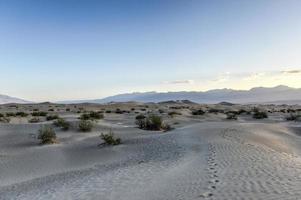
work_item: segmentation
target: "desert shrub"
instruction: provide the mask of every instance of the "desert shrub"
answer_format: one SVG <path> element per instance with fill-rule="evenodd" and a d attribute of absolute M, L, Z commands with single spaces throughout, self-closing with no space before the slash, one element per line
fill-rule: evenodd
<path fill-rule="evenodd" d="M 231 113 L 227 113 L 226 119 L 231 120 L 237 120 L 237 115 L 233 113 L 229 112 Z"/>
<path fill-rule="evenodd" d="M 146 116 L 145 116 L 141 114 L 139 115 L 137 115 L 136 118 L 136 122 L 135 122 L 137 126 L 141 129 L 144 129 L 146 124 L 145 119 L 146 121 Z"/>
<path fill-rule="evenodd" d="M 213 108 L 211 108 L 207 111 L 210 113 L 214 113 L 215 114 L 220 113 L 224 113 L 224 111 L 219 109 Z"/>
<path fill-rule="evenodd" d="M 169 116 L 182 115 L 181 113 L 173 111 L 172 111 L 168 113 Z"/>
<path fill-rule="evenodd" d="M 110 130 L 109 133 L 106 134 L 102 133 L 101 133 L 100 137 L 104 142 L 105 144 L 110 145 L 117 145 L 121 144 L 121 139 L 119 138 L 115 138 L 114 134 L 112 130 Z"/>
<path fill-rule="evenodd" d="M 243 109 L 239 109 L 241 110 L 238 110 L 238 115 L 245 113 L 247 113 L 247 111 Z"/>
<path fill-rule="evenodd" d="M 136 117 L 136 124 L 140 129 L 149 130 L 154 130 L 154 131 L 158 130 L 162 130 L 166 131 L 171 130 L 171 129 L 170 125 L 164 123 L 161 117 L 156 115 L 151 115 L 147 117 L 141 114 L 137 116 Z"/>
<path fill-rule="evenodd" d="M 123 114 L 123 111 L 120 109 L 118 107 L 115 111 L 116 114 Z"/>
<path fill-rule="evenodd" d="M 27 121 L 30 123 L 36 123 L 40 122 L 40 119 L 36 117 L 32 118 Z"/>
<path fill-rule="evenodd" d="M 158 110 L 160 114 L 163 114 L 164 112 L 164 110 L 160 109 Z"/>
<path fill-rule="evenodd" d="M 46 120 L 49 121 L 54 120 L 59 118 L 59 116 L 57 115 L 50 115 L 46 117 Z"/>
<path fill-rule="evenodd" d="M 153 115 L 149 116 L 146 120 L 146 124 L 145 128 L 148 130 L 161 130 L 162 127 L 163 129 L 163 122 L 161 117 L 156 115 Z"/>
<path fill-rule="evenodd" d="M 131 111 L 135 111 L 135 108 L 131 108 Z"/>
<path fill-rule="evenodd" d="M 194 110 L 192 111 L 192 115 L 204 115 L 205 113 L 206 112 L 201 109 L 197 109 L 199 110 Z"/>
<path fill-rule="evenodd" d="M 65 131 L 69 130 L 70 126 L 70 123 L 64 119 L 62 118 L 58 118 L 57 120 L 53 122 L 53 125 L 57 127 L 59 127 L 63 130 Z"/>
<path fill-rule="evenodd" d="M 43 144 L 52 144 L 57 142 L 56 139 L 56 134 L 54 130 L 49 126 L 44 126 L 39 129 L 38 139 L 41 140 L 42 145 Z"/>
<path fill-rule="evenodd" d="M 5 123 L 9 123 L 10 122 L 10 118 L 6 117 L 2 115 L 2 117 L 0 117 L 0 122 Z"/>
<path fill-rule="evenodd" d="M 43 117 L 47 116 L 48 113 L 46 112 L 35 112 L 31 113 L 31 115 L 37 117 L 38 116 L 42 116 Z"/>
<path fill-rule="evenodd" d="M 286 110 L 288 111 L 286 112 L 291 113 L 295 113 L 297 111 L 295 110 L 290 108 Z"/>
<path fill-rule="evenodd" d="M 38 111 L 40 110 L 38 109 L 33 109 L 33 111 L 37 112 Z"/>
<path fill-rule="evenodd" d="M 163 132 L 165 132 L 169 131 L 173 129 L 169 124 L 165 123 L 164 122 L 161 128 L 165 131 Z M 175 124 L 177 124 L 176 122 Z"/>
<path fill-rule="evenodd" d="M 16 113 L 11 112 L 7 112 L 9 113 L 6 113 L 6 117 L 16 117 Z"/>
<path fill-rule="evenodd" d="M 268 118 L 268 117 L 267 113 L 263 111 L 255 110 L 255 112 L 253 114 L 253 118 L 256 119 L 261 119 Z"/>
<path fill-rule="evenodd" d="M 106 110 L 105 113 L 111 113 L 113 111 L 109 110 Z"/>
<path fill-rule="evenodd" d="M 293 114 L 291 113 L 290 115 L 286 117 L 286 120 L 289 121 L 296 121 L 300 119 L 301 119 L 301 115 L 297 114 Z"/>
<path fill-rule="evenodd" d="M 90 117 L 93 119 L 103 119 L 104 117 L 104 115 L 100 112 L 95 112 L 93 111 L 89 113 Z"/>
<path fill-rule="evenodd" d="M 78 126 L 80 131 L 85 132 L 90 132 L 92 130 L 93 126 L 93 122 L 89 120 L 85 120 L 81 119 Z"/>
<path fill-rule="evenodd" d="M 23 112 L 16 112 L 16 116 L 23 117 L 27 117 L 29 115 L 27 113 Z"/>
<path fill-rule="evenodd" d="M 103 114 L 99 112 L 95 112 L 93 111 L 89 113 L 85 113 L 80 116 L 80 119 L 85 120 L 96 120 L 104 118 Z"/>
<path fill-rule="evenodd" d="M 4 117 L 4 116 L 1 112 L 0 114 L 0 118 Z"/>
<path fill-rule="evenodd" d="M 70 110 L 70 108 L 66 108 L 66 112 L 69 112 Z"/>
<path fill-rule="evenodd" d="M 47 110 L 53 112 L 55 110 L 53 109 L 49 109 Z"/>

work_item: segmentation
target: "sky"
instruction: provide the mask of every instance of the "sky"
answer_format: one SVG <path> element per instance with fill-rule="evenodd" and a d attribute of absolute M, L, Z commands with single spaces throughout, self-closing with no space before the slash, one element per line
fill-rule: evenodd
<path fill-rule="evenodd" d="M 10 0 L 0 0 L 0 93 L 35 101 L 54 101 L 76 99 L 94 99 L 122 93 L 154 91 L 162 92 L 171 91 L 203 91 L 222 88 L 245 89 L 261 86 L 272 87 L 280 84 L 301 88 L 301 1 L 297 0 L 143 0 Z"/>

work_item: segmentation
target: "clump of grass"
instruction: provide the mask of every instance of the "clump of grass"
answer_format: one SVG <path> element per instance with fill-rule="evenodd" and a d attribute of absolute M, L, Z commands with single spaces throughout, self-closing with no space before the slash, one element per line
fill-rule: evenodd
<path fill-rule="evenodd" d="M 50 115 L 46 117 L 46 120 L 49 121 L 54 120 L 59 118 L 59 116 L 57 115 Z"/>
<path fill-rule="evenodd" d="M 170 125 L 164 123 L 161 117 L 157 115 L 151 115 L 147 117 L 146 117 L 143 115 L 138 115 L 136 118 L 136 123 L 140 129 L 149 130 L 157 131 L 160 130 L 166 131 L 171 130 L 171 129 Z"/>
<path fill-rule="evenodd" d="M 81 119 L 78 126 L 80 131 L 85 132 L 90 132 L 92 130 L 93 126 L 93 122 L 89 120 L 85 120 Z"/>
<path fill-rule="evenodd" d="M 42 112 L 44 111 L 38 112 L 37 111 L 30 114 L 35 117 L 41 116 L 42 117 L 46 117 L 48 113 L 46 112 Z"/>
<path fill-rule="evenodd" d="M 22 112 L 16 112 L 16 114 L 15 115 L 19 117 L 27 117 L 28 115 L 28 113 Z"/>
<path fill-rule="evenodd" d="M 192 115 L 204 115 L 205 113 L 206 112 L 201 109 L 197 109 L 199 110 L 194 110 L 192 111 Z"/>
<path fill-rule="evenodd" d="M 213 108 L 211 108 L 207 111 L 210 113 L 214 113 L 215 114 L 220 113 L 224 113 L 224 110 Z"/>
<path fill-rule="evenodd" d="M 52 127 L 48 126 L 44 126 L 39 129 L 38 139 L 41 140 L 41 144 L 52 144 L 57 143 L 57 142 L 56 138 L 57 140 L 56 134 Z"/>
<path fill-rule="evenodd" d="M 40 122 L 40 119 L 36 117 L 32 118 L 27 121 L 30 123 L 36 123 Z"/>
<path fill-rule="evenodd" d="M 142 114 L 138 115 L 136 117 L 136 122 L 135 122 L 137 126 L 141 129 L 144 129 L 145 127 L 146 122 L 145 124 L 145 122 L 146 116 Z"/>
<path fill-rule="evenodd" d="M 120 109 L 118 107 L 115 111 L 116 114 L 123 114 L 123 111 Z"/>
<path fill-rule="evenodd" d="M 103 119 L 104 117 L 104 116 L 101 112 L 97 112 L 91 111 L 92 112 L 82 114 L 80 117 L 80 119 L 85 120 L 96 120 Z"/>
<path fill-rule="evenodd" d="M 286 120 L 289 121 L 296 121 L 300 119 L 301 119 L 301 115 L 297 114 L 295 114 L 291 113 L 290 115 L 286 117 Z"/>
<path fill-rule="evenodd" d="M 6 113 L 6 117 L 16 117 L 16 113 L 11 112 L 7 112 L 9 113 Z"/>
<path fill-rule="evenodd" d="M 176 115 L 183 115 L 181 113 L 173 111 L 169 112 L 168 115 L 172 117 Z"/>
<path fill-rule="evenodd" d="M 253 114 L 253 118 L 256 119 L 261 119 L 268 118 L 268 116 L 266 112 L 265 111 L 261 111 L 257 109 L 254 109 Z"/>
<path fill-rule="evenodd" d="M 226 119 L 231 120 L 237 120 L 238 119 L 236 114 L 234 113 L 229 112 L 228 114 L 227 112 Z"/>
<path fill-rule="evenodd" d="M 10 122 L 10 118 L 9 117 L 5 117 L 4 115 L 0 113 L 0 122 L 5 123 L 9 123 Z"/>
<path fill-rule="evenodd" d="M 111 145 L 117 145 L 121 144 L 121 139 L 119 138 L 115 138 L 115 136 L 112 130 L 110 130 L 109 133 L 106 134 L 102 133 L 101 133 L 100 137 L 104 142 L 104 144 Z"/>
<path fill-rule="evenodd" d="M 57 120 L 53 122 L 53 125 L 57 127 L 59 127 L 63 130 L 65 131 L 69 130 L 70 126 L 70 123 L 66 121 L 66 120 L 62 118 L 58 118 Z"/>

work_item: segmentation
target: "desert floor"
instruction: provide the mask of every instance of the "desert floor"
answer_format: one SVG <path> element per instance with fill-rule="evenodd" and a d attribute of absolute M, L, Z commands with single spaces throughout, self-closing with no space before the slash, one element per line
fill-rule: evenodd
<path fill-rule="evenodd" d="M 41 125 L 53 123 L 43 120 L 38 123 L 27 123 L 28 118 L 12 117 L 10 123 L 0 123 L 0 199 L 6 200 L 19 199 L 58 199 L 147 200 L 246 199 L 300 199 L 301 193 L 301 123 L 297 121 L 287 121 L 283 118 L 288 114 L 282 112 L 284 108 L 280 106 L 264 106 L 260 107 L 270 111 L 268 119 L 254 119 L 249 115 L 243 114 L 238 116 L 238 120 L 226 120 L 224 113 L 207 113 L 201 116 L 192 116 L 189 110 L 201 108 L 208 111 L 212 107 L 225 110 L 250 109 L 254 106 L 207 105 L 151 104 L 146 106 L 142 104 L 86 105 L 62 105 L 58 106 L 46 103 L 38 105 L 16 106 L 1 106 L 0 112 L 4 113 L 19 110 L 30 112 L 36 107 L 41 110 L 58 114 L 65 119 L 73 123 L 74 127 L 67 131 L 56 130 L 59 143 L 51 145 L 41 145 L 36 138 L 37 131 Z M 169 132 L 140 130 L 135 126 L 135 116 L 140 113 L 155 112 L 159 109 L 166 111 L 160 112 L 164 120 L 175 128 Z M 97 110 L 104 110 L 104 119 L 98 120 L 92 132 L 82 133 L 75 129 L 80 114 L 77 110 Z M 122 139 L 122 144 L 115 146 L 98 146 L 102 142 L 99 136 L 101 132 L 107 132 L 111 128 L 116 135 Z M 121 114 L 105 112 L 117 108 L 130 111 Z M 174 109 L 181 114 L 173 116 L 167 115 L 169 111 Z"/>

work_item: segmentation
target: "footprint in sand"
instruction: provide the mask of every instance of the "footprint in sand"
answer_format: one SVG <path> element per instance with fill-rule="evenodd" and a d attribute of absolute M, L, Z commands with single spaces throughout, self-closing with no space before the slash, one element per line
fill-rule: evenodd
<path fill-rule="evenodd" d="M 209 192 L 204 192 L 204 193 L 200 195 L 200 197 L 205 198 L 213 196 L 213 193 Z"/>

